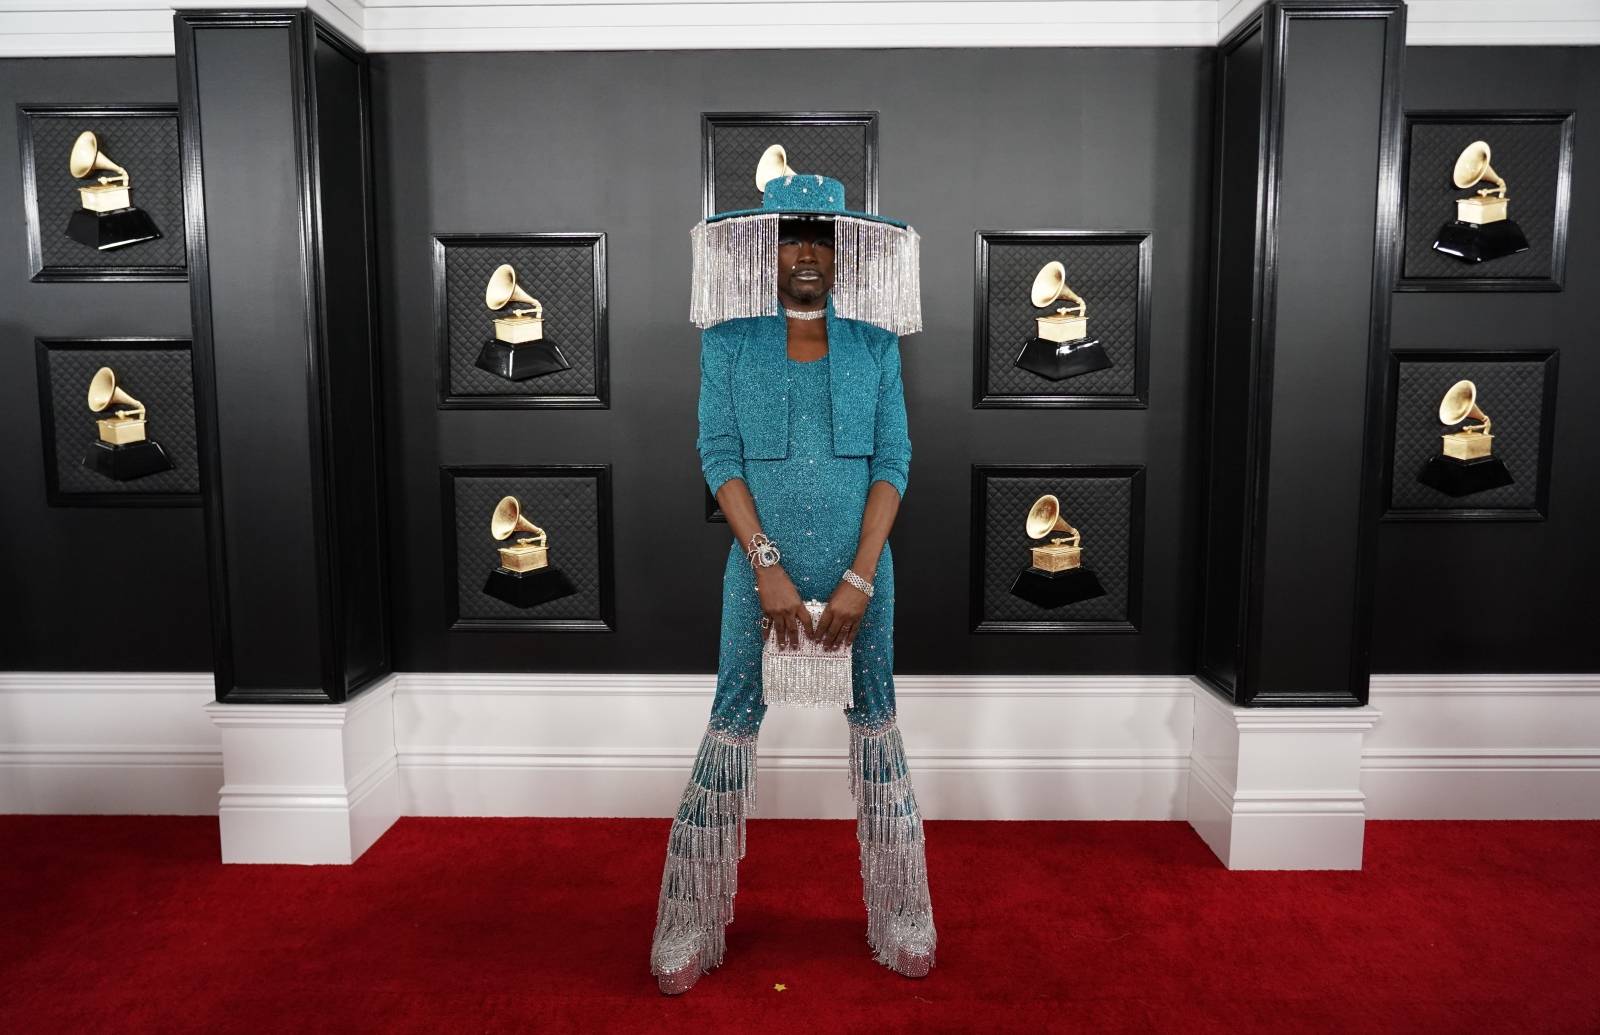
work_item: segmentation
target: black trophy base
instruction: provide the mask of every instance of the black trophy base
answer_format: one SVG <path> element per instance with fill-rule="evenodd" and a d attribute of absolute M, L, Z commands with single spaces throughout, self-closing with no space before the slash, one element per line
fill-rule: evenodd
<path fill-rule="evenodd" d="M 1015 366 L 1045 378 L 1056 381 L 1108 368 L 1112 364 L 1102 345 L 1095 339 L 1058 343 L 1036 337 L 1028 340 L 1015 362 Z"/>
<path fill-rule="evenodd" d="M 548 339 L 514 345 L 494 339 L 486 341 L 477 358 L 475 366 L 509 380 L 522 381 L 570 369 L 570 364 L 556 343 Z"/>
<path fill-rule="evenodd" d="M 1493 455 L 1470 460 L 1461 460 L 1440 454 L 1432 457 L 1419 476 L 1419 481 L 1452 497 L 1460 497 L 1511 484 L 1514 480 L 1501 460 Z"/>
<path fill-rule="evenodd" d="M 114 445 L 97 440 L 92 442 L 89 450 L 81 461 L 84 467 L 118 481 L 127 481 L 172 469 L 172 461 L 158 443 L 148 440 L 120 445 Z"/>
<path fill-rule="evenodd" d="M 485 593 L 515 607 L 527 608 L 576 593 L 575 585 L 560 569 L 549 566 L 520 574 L 500 567 L 491 571 L 484 587 Z"/>
<path fill-rule="evenodd" d="M 106 212 L 95 212 L 80 208 L 73 212 L 65 232 L 68 237 L 86 246 L 100 250 L 108 250 L 159 238 L 161 234 L 147 213 L 135 206 Z"/>
<path fill-rule="evenodd" d="M 1105 590 L 1092 570 L 1079 567 L 1052 573 L 1029 567 L 1020 571 L 1010 590 L 1011 594 L 1043 608 L 1053 608 L 1105 595 Z"/>
<path fill-rule="evenodd" d="M 1434 250 L 1469 263 L 1479 263 L 1526 251 L 1529 247 L 1525 234 L 1514 221 L 1507 219 L 1484 224 L 1474 224 L 1456 220 L 1441 227 L 1433 246 Z"/>

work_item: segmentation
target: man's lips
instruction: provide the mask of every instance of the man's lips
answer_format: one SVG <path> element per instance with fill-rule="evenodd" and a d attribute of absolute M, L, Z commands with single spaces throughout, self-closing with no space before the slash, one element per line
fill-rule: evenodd
<path fill-rule="evenodd" d="M 813 269 L 799 269 L 793 271 L 791 275 L 792 279 L 801 280 L 815 280 L 820 279 L 820 272 Z"/>

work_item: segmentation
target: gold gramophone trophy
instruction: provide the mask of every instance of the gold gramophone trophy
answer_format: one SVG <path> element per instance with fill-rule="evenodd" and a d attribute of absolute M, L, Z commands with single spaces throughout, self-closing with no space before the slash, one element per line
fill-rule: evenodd
<path fill-rule="evenodd" d="M 1050 261 L 1038 272 L 1031 288 L 1031 301 L 1040 314 L 1036 315 L 1037 335 L 1027 340 L 1015 362 L 1015 366 L 1051 380 L 1059 380 L 1110 367 L 1111 362 L 1100 342 L 1088 336 L 1085 300 L 1066 284 L 1064 265 L 1058 261 Z"/>
<path fill-rule="evenodd" d="M 1438 414 L 1440 424 L 1459 427 L 1456 431 L 1442 434 L 1441 452 L 1431 457 L 1418 480 L 1454 498 L 1510 484 L 1514 481 L 1502 460 L 1492 455 L 1493 438 L 1490 419 L 1476 403 L 1476 385 L 1471 380 L 1459 380 L 1448 389 L 1440 403 Z"/>
<path fill-rule="evenodd" d="M 1529 246 L 1523 231 L 1508 215 L 1507 183 L 1490 165 L 1491 150 L 1487 142 L 1480 140 L 1471 143 L 1462 151 L 1454 166 L 1452 178 L 1456 187 L 1466 189 L 1486 181 L 1494 186 L 1479 189 L 1474 196 L 1456 199 L 1456 219 L 1442 226 L 1433 245 L 1435 250 L 1469 263 L 1477 263 L 1525 251 Z"/>
<path fill-rule="evenodd" d="M 101 151 L 96 133 L 84 130 L 77 138 L 70 155 L 69 165 L 72 176 L 79 180 L 101 171 L 95 183 L 78 187 L 81 207 L 72 213 L 65 232 L 72 239 L 97 250 L 107 250 L 158 238 L 162 235 L 147 213 L 131 204 L 128 172 Z"/>
<path fill-rule="evenodd" d="M 1053 608 L 1105 595 L 1105 590 L 1093 571 L 1082 566 L 1082 537 L 1080 531 L 1063 519 L 1059 500 L 1055 495 L 1047 494 L 1035 500 L 1026 518 L 1025 527 L 1029 539 L 1051 538 L 1046 545 L 1030 547 L 1031 565 L 1021 570 L 1011 586 L 1011 594 L 1043 608 Z"/>
<path fill-rule="evenodd" d="M 549 563 L 548 533 L 522 515 L 517 497 L 508 495 L 502 498 L 493 511 L 490 527 L 491 534 L 496 541 L 504 541 L 517 532 L 533 533 L 528 536 L 519 536 L 512 545 L 498 548 L 499 566 L 490 572 L 484 588 L 485 593 L 516 607 L 525 608 L 573 594 L 576 590 L 569 577 Z"/>
<path fill-rule="evenodd" d="M 485 305 L 497 313 L 512 304 L 511 312 L 495 319 L 495 337 L 485 342 L 476 360 L 476 366 L 510 380 L 521 381 L 569 369 L 570 364 L 556 343 L 544 337 L 542 304 L 517 285 L 516 272 L 510 264 L 502 264 L 493 273 L 485 291 Z M 516 309 L 517 303 L 529 307 Z"/>
<path fill-rule="evenodd" d="M 83 466 L 115 480 L 125 481 L 172 469 L 172 462 L 162 447 L 146 437 L 146 407 L 117 384 L 116 375 L 111 367 L 101 367 L 92 378 L 87 394 L 87 406 L 97 414 L 114 405 L 127 408 L 114 410 L 111 416 L 96 420 L 99 435 L 82 459 Z"/>

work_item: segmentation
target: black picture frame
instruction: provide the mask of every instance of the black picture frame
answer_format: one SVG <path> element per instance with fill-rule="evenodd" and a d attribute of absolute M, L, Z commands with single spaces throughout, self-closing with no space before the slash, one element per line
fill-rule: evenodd
<path fill-rule="evenodd" d="M 1469 348 L 1465 349 L 1397 349 L 1390 352 L 1387 378 L 1389 409 L 1387 414 L 1382 494 L 1385 508 L 1381 519 L 1386 522 L 1490 521 L 1499 522 L 1542 521 L 1548 519 L 1550 474 L 1554 442 L 1559 355 L 1556 349 Z M 1394 458 L 1399 430 L 1398 391 L 1402 365 L 1407 363 L 1458 364 L 1465 362 L 1540 362 L 1543 366 L 1540 413 L 1539 446 L 1534 506 L 1523 508 L 1473 506 L 1470 502 L 1459 507 L 1397 508 L 1392 504 L 1396 476 Z"/>
<path fill-rule="evenodd" d="M 191 492 L 142 492 L 135 490 L 112 492 L 75 492 L 61 490 L 58 468 L 59 461 L 53 386 L 50 368 L 50 354 L 55 351 L 79 351 L 180 350 L 190 353 L 190 390 L 194 390 L 192 340 L 184 338 L 141 337 L 108 337 L 104 338 L 35 338 L 37 392 L 41 427 L 41 453 L 44 466 L 47 502 L 50 507 L 200 507 L 206 479 L 197 452 L 188 460 L 195 465 L 201 487 Z"/>
<path fill-rule="evenodd" d="M 607 287 L 606 233 L 602 232 L 563 232 L 435 234 L 432 239 L 432 275 L 439 409 L 466 409 L 609 408 L 609 325 Z M 593 346 L 594 392 L 589 394 L 559 394 L 539 391 L 541 378 L 529 380 L 527 393 L 463 394 L 452 391 L 451 362 L 451 327 L 447 288 L 447 255 L 451 248 L 480 248 L 489 249 L 543 247 L 570 248 L 586 245 L 590 250 L 593 281 Z M 485 328 L 492 318 L 491 310 L 483 309 Z"/>
<path fill-rule="evenodd" d="M 1142 619 L 1142 601 L 1145 513 L 1145 465 L 1060 464 L 973 464 L 971 468 L 971 531 L 969 571 L 969 630 L 975 634 L 1131 634 L 1139 632 Z M 988 541 L 987 482 L 991 477 L 1048 477 L 1066 481 L 1075 478 L 1126 478 L 1130 480 L 1130 509 L 1128 535 L 1128 581 L 1125 621 L 1050 620 L 1018 621 L 984 619 L 984 578 L 985 548 Z"/>
<path fill-rule="evenodd" d="M 612 477 L 610 464 L 556 464 L 548 465 L 449 465 L 440 467 L 443 546 L 443 586 L 449 632 L 547 632 L 608 633 L 616 630 Z M 592 477 L 596 483 L 596 517 L 599 614 L 593 618 L 535 618 L 507 619 L 463 618 L 459 616 L 455 480 L 462 477 L 487 478 Z"/>
<path fill-rule="evenodd" d="M 973 386 L 973 408 L 1009 408 L 1146 409 L 1149 404 L 1149 367 L 1152 279 L 1153 230 L 1063 230 L 1037 229 L 1029 230 L 978 230 L 975 235 Z M 1135 308 L 1134 377 L 1133 394 L 1098 394 L 1075 390 L 1074 377 L 1062 381 L 1058 390 L 1021 394 L 1000 394 L 992 391 L 988 376 L 991 359 L 989 274 L 991 247 L 998 245 L 1040 245 L 1055 242 L 1072 247 L 1137 245 L 1139 252 Z M 1003 343 L 1007 349 L 1015 347 L 1015 343 Z"/>
<path fill-rule="evenodd" d="M 1568 110 L 1419 110 L 1405 112 L 1399 181 L 1401 190 L 1398 223 L 1401 239 L 1396 270 L 1395 290 L 1404 292 L 1563 291 L 1570 216 L 1575 112 Z M 1405 269 L 1413 130 L 1420 125 L 1447 125 L 1456 123 L 1478 125 L 1560 125 L 1560 134 L 1549 275 L 1540 277 L 1506 276 L 1434 277 L 1407 275 Z"/>
<path fill-rule="evenodd" d="M 704 112 L 701 117 L 702 217 L 716 213 L 716 138 L 720 129 L 735 127 L 757 127 L 780 131 L 788 127 L 859 126 L 863 131 L 863 198 L 846 198 L 847 205 L 869 214 L 878 214 L 878 145 L 879 113 L 875 111 L 833 112 Z M 806 166 L 806 156 L 786 146 L 790 151 L 791 165 L 799 161 L 801 172 L 826 172 Z M 754 181 L 755 165 L 745 169 L 731 170 L 734 175 Z"/>
<path fill-rule="evenodd" d="M 16 106 L 30 282 L 44 283 L 55 282 L 187 281 L 187 259 L 176 263 L 116 265 L 50 263 L 46 258 L 42 234 L 45 230 L 40 213 L 35 129 L 40 118 L 91 120 L 110 118 L 170 119 L 180 144 L 171 169 L 165 171 L 172 187 L 172 197 L 165 199 L 169 208 L 183 214 L 183 177 L 178 108 L 176 104 L 20 104 Z M 162 234 L 180 243 L 185 240 L 185 227 L 179 225 L 162 227 Z M 143 184 L 135 184 L 136 190 L 145 188 Z"/>

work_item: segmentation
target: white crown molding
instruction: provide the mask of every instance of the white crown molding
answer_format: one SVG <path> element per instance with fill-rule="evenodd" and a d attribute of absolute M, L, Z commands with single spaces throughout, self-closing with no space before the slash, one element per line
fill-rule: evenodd
<path fill-rule="evenodd" d="M 308 8 L 371 52 L 595 51 L 841 48 L 1212 47 L 1260 7 L 1260 0 L 834 0 L 806 5 L 807 23 L 794 25 L 795 5 L 785 0 L 702 0 L 690 3 L 661 0 L 512 0 L 317 0 L 154 3 L 150 0 L 0 0 L 0 57 L 171 55 L 173 9 Z M 1600 4 L 1587 0 L 1414 0 L 1409 5 L 1407 43 L 1413 45 L 1600 45 Z"/>

